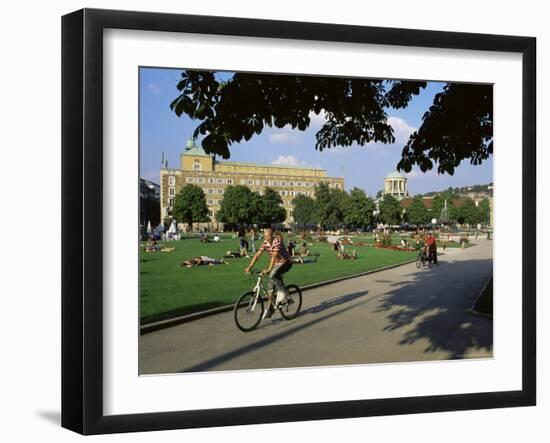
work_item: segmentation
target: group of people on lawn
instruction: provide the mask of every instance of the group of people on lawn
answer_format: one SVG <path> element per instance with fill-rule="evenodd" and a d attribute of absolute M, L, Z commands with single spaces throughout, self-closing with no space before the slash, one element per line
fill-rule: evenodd
<path fill-rule="evenodd" d="M 210 266 L 229 263 L 225 260 L 245 257 L 250 258 L 249 252 L 251 244 L 253 254 L 257 254 L 255 243 L 256 239 L 262 239 L 262 235 L 258 235 L 254 229 L 250 233 L 251 243 L 249 244 L 247 235 L 244 229 L 238 230 L 238 251 L 234 251 L 228 250 L 221 259 L 217 259 L 206 256 L 199 256 L 183 261 L 179 267 L 193 267 L 205 265 Z M 292 239 L 286 247 L 281 234 L 275 233 L 270 229 L 266 229 L 263 236 L 264 240 L 262 247 L 265 242 L 265 234 L 269 231 L 272 238 L 282 244 L 289 256 L 292 263 L 297 263 L 301 264 L 312 263 L 316 261 L 319 254 L 312 254 L 304 241 L 298 248 L 295 241 Z M 203 236 L 199 239 L 203 243 Z"/>

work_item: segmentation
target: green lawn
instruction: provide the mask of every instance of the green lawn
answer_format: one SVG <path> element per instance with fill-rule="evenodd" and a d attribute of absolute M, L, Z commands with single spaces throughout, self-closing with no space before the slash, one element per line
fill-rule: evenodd
<path fill-rule="evenodd" d="M 221 258 L 227 250 L 238 251 L 238 241 L 225 236 L 220 243 L 201 243 L 197 238 L 187 238 L 183 240 L 170 242 L 166 245 L 177 248 L 171 252 L 141 253 L 140 272 L 140 307 L 142 324 L 232 303 L 242 293 L 250 289 L 253 285 L 252 277 L 244 275 L 244 269 L 248 263 L 247 258 L 227 259 L 228 265 L 204 266 L 193 268 L 181 268 L 177 266 L 184 260 L 199 255 L 205 255 L 215 258 Z M 355 274 L 415 259 L 415 253 L 380 249 L 364 246 L 346 245 L 346 253 L 356 249 L 358 254 L 358 260 L 338 260 L 328 244 L 321 242 L 309 246 L 311 251 L 320 253 L 317 263 L 303 264 L 295 264 L 285 277 L 285 282 L 305 285 L 342 276 Z M 266 254 L 255 267 L 259 269 L 267 264 Z"/>

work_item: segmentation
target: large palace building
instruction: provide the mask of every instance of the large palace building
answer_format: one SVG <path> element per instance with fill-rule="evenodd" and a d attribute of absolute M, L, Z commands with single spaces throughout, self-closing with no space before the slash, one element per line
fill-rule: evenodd
<path fill-rule="evenodd" d="M 212 228 L 218 224 L 216 216 L 223 198 L 225 188 L 230 185 L 245 185 L 255 192 L 262 194 L 266 187 L 276 190 L 281 197 L 287 216 L 285 223 L 288 227 L 293 221 L 292 212 L 292 199 L 298 195 L 314 196 L 314 187 L 321 182 L 327 182 L 330 187 L 344 189 L 344 177 L 329 177 L 324 169 L 310 167 L 252 163 L 246 162 L 218 161 L 214 156 L 207 154 L 190 139 L 187 143 L 185 152 L 180 156 L 180 169 L 172 169 L 162 166 L 160 173 L 161 209 L 161 218 L 165 220 L 169 216 L 177 194 L 182 187 L 187 184 L 193 184 L 201 187 L 206 197 L 210 215 Z"/>

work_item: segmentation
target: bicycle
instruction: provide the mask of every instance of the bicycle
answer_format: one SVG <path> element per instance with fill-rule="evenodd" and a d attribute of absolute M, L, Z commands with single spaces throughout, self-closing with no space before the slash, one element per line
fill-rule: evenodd
<path fill-rule="evenodd" d="M 264 311 L 264 302 L 268 300 L 268 293 L 264 283 L 265 275 L 258 271 L 252 270 L 251 274 L 258 277 L 256 283 L 252 291 L 247 292 L 239 297 L 234 306 L 234 317 L 237 327 L 244 332 L 248 332 L 253 330 L 258 327 L 262 319 Z M 279 310 L 283 318 L 290 320 L 295 318 L 299 313 L 302 303 L 302 296 L 301 289 L 296 285 L 292 284 L 285 286 L 287 293 L 285 298 L 279 302 L 275 302 L 274 310 Z"/>
<path fill-rule="evenodd" d="M 419 270 L 422 267 L 426 266 L 426 255 L 423 250 L 420 250 L 418 253 L 416 261 L 416 266 Z"/>

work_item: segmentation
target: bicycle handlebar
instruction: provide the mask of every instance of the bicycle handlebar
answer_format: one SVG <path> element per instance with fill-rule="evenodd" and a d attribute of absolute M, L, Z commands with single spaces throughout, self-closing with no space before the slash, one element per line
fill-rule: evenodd
<path fill-rule="evenodd" d="M 249 271 L 250 276 L 251 275 L 264 276 L 267 275 L 262 273 L 262 272 L 255 269 L 253 269 Z"/>

